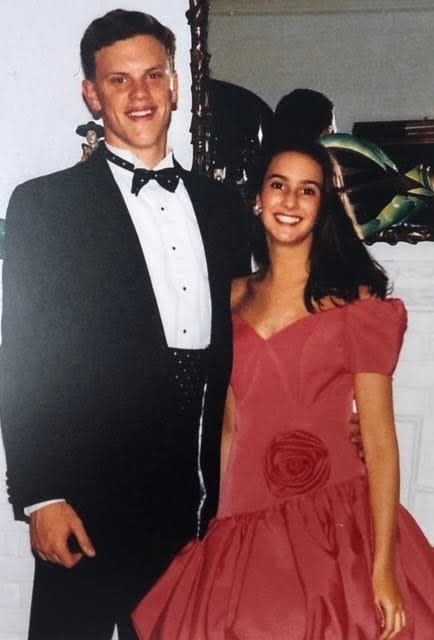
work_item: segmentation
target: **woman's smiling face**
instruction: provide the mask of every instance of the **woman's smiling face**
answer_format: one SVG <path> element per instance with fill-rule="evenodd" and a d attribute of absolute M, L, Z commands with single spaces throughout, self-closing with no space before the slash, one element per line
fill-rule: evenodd
<path fill-rule="evenodd" d="M 306 241 L 310 242 L 312 231 L 318 216 L 321 205 L 324 180 L 323 170 L 316 160 L 301 152 L 293 151 L 281 152 L 273 157 L 267 169 L 261 192 L 257 201 L 262 209 L 262 219 L 266 232 L 268 242 L 289 245 L 299 244 Z"/>

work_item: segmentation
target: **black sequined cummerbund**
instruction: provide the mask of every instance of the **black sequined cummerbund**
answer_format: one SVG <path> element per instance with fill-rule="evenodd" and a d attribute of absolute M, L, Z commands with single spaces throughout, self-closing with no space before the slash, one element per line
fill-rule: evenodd
<path fill-rule="evenodd" d="M 181 412 L 200 412 L 202 404 L 204 389 L 207 377 L 207 372 L 209 353 L 209 349 L 189 349 L 169 348 L 171 363 L 171 374 L 173 394 L 173 399 Z"/>

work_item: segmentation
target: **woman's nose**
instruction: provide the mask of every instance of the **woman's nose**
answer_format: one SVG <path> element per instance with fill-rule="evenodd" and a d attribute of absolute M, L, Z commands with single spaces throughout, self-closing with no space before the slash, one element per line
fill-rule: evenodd
<path fill-rule="evenodd" d="M 297 194 L 291 189 L 289 189 L 284 192 L 284 196 L 283 198 L 284 204 L 287 208 L 291 209 L 296 206 L 297 202 Z"/>

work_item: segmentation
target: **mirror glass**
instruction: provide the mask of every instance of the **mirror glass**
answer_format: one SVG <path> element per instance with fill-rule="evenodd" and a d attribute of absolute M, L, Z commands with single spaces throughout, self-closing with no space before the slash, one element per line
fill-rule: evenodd
<path fill-rule="evenodd" d="M 411 174 L 410 182 L 405 178 L 399 188 L 404 194 L 404 200 L 399 202 L 399 214 L 391 223 L 399 226 L 381 238 L 387 241 L 432 239 L 432 231 L 433 191 L 429 168 L 434 162 L 434 95 L 429 69 L 432 55 L 432 35 L 434 28 L 434 5 L 422 0 L 367 0 L 363 3 L 346 0 L 267 0 L 211 0 L 210 5 L 208 47 L 210 55 L 210 74 L 212 79 L 229 82 L 249 90 L 273 110 L 282 96 L 297 88 L 310 88 L 325 94 L 334 104 L 338 131 L 351 134 L 355 123 L 359 123 L 358 136 L 364 134 L 363 123 L 399 121 L 400 130 L 381 127 L 375 137 L 372 128 L 368 130 L 366 139 L 379 145 L 393 159 L 384 176 L 391 179 L 391 199 L 382 197 L 372 209 L 377 218 L 394 196 L 397 179 L 393 164 L 404 176 L 422 161 L 428 170 L 422 175 Z M 386 211 L 387 223 L 378 222 L 365 228 L 367 233 L 391 222 Z M 340 161 L 352 163 L 352 157 L 343 158 L 341 153 Z M 414 225 L 409 239 L 408 223 Z M 251 108 L 241 118 L 249 118 Z M 371 241 L 380 239 L 371 235 Z"/>
<path fill-rule="evenodd" d="M 308 87 L 322 92 L 335 102 L 338 130 L 350 132 L 355 121 L 434 118 L 434 91 L 430 71 L 433 54 L 434 7 L 432 2 L 396 0 L 354 1 L 288 0 L 211 0 L 210 5 L 208 47 L 211 56 L 210 67 L 212 77 L 235 83 L 253 91 L 274 108 L 282 95 L 298 87 Z"/>

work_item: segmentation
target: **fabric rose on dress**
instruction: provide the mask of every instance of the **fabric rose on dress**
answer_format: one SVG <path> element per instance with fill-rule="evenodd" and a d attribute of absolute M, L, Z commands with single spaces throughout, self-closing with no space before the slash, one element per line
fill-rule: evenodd
<path fill-rule="evenodd" d="M 324 485 L 329 478 L 330 470 L 330 463 L 327 449 L 321 439 L 312 433 L 300 430 L 295 430 L 278 435 L 271 442 L 265 454 L 265 476 L 270 491 L 277 497 L 285 497 L 308 492 Z"/>

